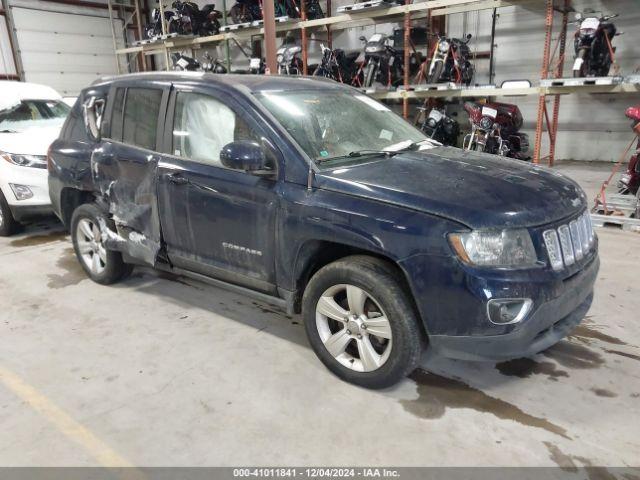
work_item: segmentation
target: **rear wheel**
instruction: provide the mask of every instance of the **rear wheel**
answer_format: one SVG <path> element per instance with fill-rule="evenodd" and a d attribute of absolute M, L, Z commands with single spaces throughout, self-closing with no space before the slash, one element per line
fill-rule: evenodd
<path fill-rule="evenodd" d="M 364 256 L 351 256 L 323 267 L 310 280 L 303 297 L 303 313 L 306 332 L 312 347 L 316 354 L 326 367 L 343 380 L 368 388 L 386 388 L 399 381 L 416 367 L 420 357 L 422 346 L 422 335 L 412 303 L 396 272 L 389 263 L 372 257 Z"/>
<path fill-rule="evenodd" d="M 1 190 L 0 192 L 0 236 L 9 236 L 16 232 L 19 225 L 15 220 L 7 202 Z"/>
<path fill-rule="evenodd" d="M 95 282 L 106 285 L 114 283 L 128 276 L 133 271 L 133 266 L 124 262 L 120 252 L 107 249 L 103 241 L 100 225 L 104 224 L 114 231 L 115 225 L 94 204 L 83 204 L 74 211 L 71 222 L 71 232 L 74 249 L 79 262 L 89 277 Z"/>

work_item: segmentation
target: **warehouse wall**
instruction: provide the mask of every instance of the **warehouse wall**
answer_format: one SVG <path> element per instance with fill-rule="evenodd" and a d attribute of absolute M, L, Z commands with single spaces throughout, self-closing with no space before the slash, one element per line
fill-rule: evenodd
<path fill-rule="evenodd" d="M 628 121 L 624 115 L 625 108 L 640 101 L 632 95 L 580 95 L 562 96 L 556 158 L 595 161 L 616 161 L 632 137 Z M 506 7 L 499 10 L 496 31 L 495 70 L 494 84 L 500 85 L 504 80 L 529 79 L 534 86 L 539 83 L 544 41 L 545 2 L 540 0 L 539 4 L 522 7 Z M 640 66 L 640 33 L 636 27 L 640 22 L 640 3 L 636 0 L 573 0 L 574 7 L 578 10 L 590 8 L 620 15 L 614 22 L 624 34 L 614 39 L 621 75 L 633 74 Z M 448 34 L 455 36 L 471 33 L 474 37 L 470 45 L 473 51 L 483 52 L 489 51 L 492 9 L 451 15 L 447 19 Z M 375 32 L 391 33 L 399 24 L 385 24 L 370 27 L 354 28 L 334 33 L 334 46 L 348 50 L 361 49 L 360 35 L 368 37 Z M 538 101 L 537 97 L 503 97 L 496 100 L 516 104 L 521 108 L 525 121 L 524 131 L 528 133 L 533 148 Z M 478 59 L 474 83 L 485 84 L 489 82 L 489 59 Z M 569 24 L 565 74 L 570 77 L 574 54 L 572 41 L 575 25 Z M 232 44 L 233 64 L 238 68 L 247 68 L 248 60 Z M 319 61 L 319 41 L 310 41 L 310 64 Z M 224 58 L 223 48 L 206 47 L 215 57 Z M 337 6 L 353 3 L 351 0 L 334 0 L 334 10 Z M 554 40 L 560 25 L 561 15 L 556 13 Z M 546 132 L 543 141 L 544 154 L 549 148 Z M 326 38 L 326 34 L 318 33 L 312 37 L 321 40 Z M 461 123 L 466 126 L 464 114 L 459 116 Z M 250 46 L 247 40 L 243 45 L 250 52 Z M 546 100 L 551 108 L 552 96 Z M 197 0 L 202 5 L 209 0 Z"/>
<path fill-rule="evenodd" d="M 100 76 L 117 73 L 116 58 L 114 54 L 112 35 L 107 10 L 69 5 L 36 0 L 9 0 L 9 6 L 15 25 L 19 51 L 23 69 L 25 81 L 45 84 L 53 87 L 64 96 L 75 96 L 83 88 Z M 116 32 L 122 32 L 122 22 L 115 19 Z M 118 37 L 118 46 L 124 46 L 123 37 Z M 123 71 L 127 68 L 122 65 Z"/>

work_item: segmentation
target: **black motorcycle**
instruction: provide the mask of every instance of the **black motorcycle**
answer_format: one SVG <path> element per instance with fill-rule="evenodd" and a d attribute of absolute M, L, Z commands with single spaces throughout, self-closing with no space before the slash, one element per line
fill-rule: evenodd
<path fill-rule="evenodd" d="M 362 83 L 361 87 L 371 87 L 376 81 L 387 87 L 399 85 L 403 79 L 403 52 L 395 49 L 389 45 L 389 37 L 384 34 L 376 33 L 368 39 L 362 35 L 359 39 L 365 43 L 364 52 L 364 61 L 361 65 Z M 356 76 L 360 75 L 359 71 Z"/>
<path fill-rule="evenodd" d="M 428 73 L 426 77 L 427 83 L 432 84 L 447 82 L 453 82 L 458 85 L 470 85 L 474 75 L 474 65 L 470 62 L 471 52 L 468 43 L 472 37 L 469 33 L 464 40 L 439 36 L 430 63 Z"/>
<path fill-rule="evenodd" d="M 207 51 L 203 55 L 203 61 L 201 62 L 194 58 L 178 53 L 173 53 L 171 56 L 173 63 L 174 70 L 183 71 L 199 71 L 222 74 L 227 73 L 227 69 L 223 63 L 217 59 L 214 59 Z"/>
<path fill-rule="evenodd" d="M 611 43 L 614 36 L 619 35 L 615 26 L 610 20 L 619 14 L 600 16 L 586 16 L 581 13 L 576 13 L 576 23 L 579 27 L 575 34 L 574 47 L 576 56 L 573 68 L 573 77 L 602 76 L 608 76 L 616 48 Z M 584 13 L 594 13 L 592 9 Z"/>
<path fill-rule="evenodd" d="M 345 53 L 343 49 L 330 49 L 321 44 L 322 57 L 320 63 L 313 73 L 313 76 L 329 78 L 342 83 L 350 83 L 358 68 L 356 61 L 360 52 Z"/>
<path fill-rule="evenodd" d="M 420 129 L 429 137 L 445 145 L 453 146 L 457 146 L 460 132 L 460 125 L 453 117 L 458 115 L 455 113 L 451 116 L 447 116 L 445 108 L 434 107 L 430 109 L 425 106 L 417 108 L 422 114 L 422 120 L 419 124 Z"/>
<path fill-rule="evenodd" d="M 163 34 L 163 29 L 162 25 L 160 9 L 158 8 L 153 8 L 151 16 L 151 22 L 145 26 L 144 31 L 146 38 L 151 39 L 155 39 Z M 175 12 L 168 10 L 164 10 L 165 25 L 168 29 L 175 15 Z"/>
<path fill-rule="evenodd" d="M 170 26 L 170 32 L 185 35 L 192 35 L 207 36 L 219 34 L 220 29 L 220 23 L 219 19 L 223 13 L 215 9 L 215 4 L 207 4 L 201 9 L 194 2 L 175 0 L 172 5 L 176 13 L 173 17 Z"/>
<path fill-rule="evenodd" d="M 262 0 L 238 0 L 230 9 L 229 14 L 234 24 L 245 23 L 262 20 L 263 19 L 262 8 Z M 301 16 L 299 7 L 295 0 L 274 0 L 274 6 L 275 16 L 279 17 L 300 18 Z M 321 8 L 317 0 L 310 0 L 306 3 L 307 17 L 309 19 L 322 18 L 324 15 Z"/>

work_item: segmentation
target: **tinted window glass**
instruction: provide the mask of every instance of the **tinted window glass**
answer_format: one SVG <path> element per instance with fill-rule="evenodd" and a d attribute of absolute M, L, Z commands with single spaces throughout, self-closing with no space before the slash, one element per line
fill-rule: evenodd
<path fill-rule="evenodd" d="M 112 109 L 111 127 L 110 138 L 120 141 L 122 140 L 122 129 L 123 113 L 125 92 L 125 88 L 118 88 L 115 93 L 113 111 Z"/>
<path fill-rule="evenodd" d="M 222 167 L 220 160 L 220 151 L 226 144 L 239 140 L 257 141 L 259 137 L 251 130 L 244 120 L 225 104 L 209 96 L 195 93 L 177 93 L 173 132 L 173 154 L 196 161 Z"/>
<path fill-rule="evenodd" d="M 128 88 L 126 97 L 123 126 L 123 142 L 150 150 L 154 150 L 156 146 L 156 131 L 158 123 L 158 117 L 162 95 L 162 90 L 156 89 L 134 88 Z"/>

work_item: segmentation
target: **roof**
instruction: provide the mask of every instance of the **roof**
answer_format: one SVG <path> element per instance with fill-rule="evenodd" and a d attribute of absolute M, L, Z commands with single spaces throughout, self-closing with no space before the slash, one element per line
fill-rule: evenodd
<path fill-rule="evenodd" d="M 0 110 L 10 108 L 18 104 L 23 100 L 61 100 L 62 98 L 60 94 L 52 88 L 44 85 L 14 81 L 0 81 Z"/>
<path fill-rule="evenodd" d="M 216 74 L 200 72 L 190 72 L 175 71 L 171 72 L 147 72 L 100 78 L 96 83 L 106 83 L 136 79 L 165 81 L 188 80 L 186 81 L 200 80 L 205 83 L 210 83 L 238 88 L 243 86 L 253 92 L 280 90 L 296 90 L 323 89 L 338 90 L 348 88 L 344 85 L 329 79 L 318 77 L 237 74 Z"/>

